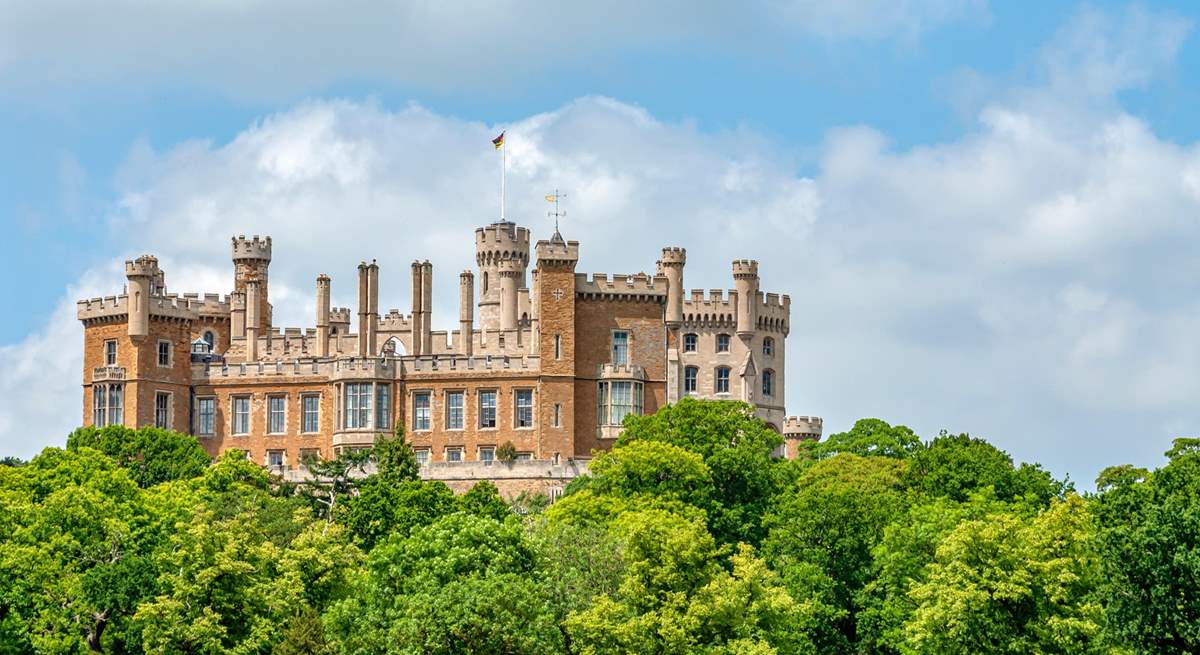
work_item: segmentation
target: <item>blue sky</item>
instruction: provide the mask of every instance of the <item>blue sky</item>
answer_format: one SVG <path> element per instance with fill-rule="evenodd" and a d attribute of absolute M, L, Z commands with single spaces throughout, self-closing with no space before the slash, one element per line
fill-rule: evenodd
<path fill-rule="evenodd" d="M 539 6 L 529 3 L 352 5 L 335 13 L 319 4 L 250 2 L 237 9 L 181 4 L 147 11 L 128 1 L 99 7 L 68 2 L 10 5 L 0 22 L 0 216 L 10 227 L 0 249 L 12 311 L 0 326 L 0 359 L 17 371 L 0 383 L 16 389 L 76 365 L 49 345 L 50 335 L 73 335 L 62 308 L 81 290 L 114 293 L 114 263 L 145 250 L 164 253 L 196 285 L 226 275 L 219 246 L 231 233 L 281 229 L 263 216 L 332 207 L 350 190 L 397 195 L 396 204 L 358 208 L 401 217 L 391 249 L 401 262 L 440 246 L 451 272 L 467 264 L 452 235 L 483 222 L 493 189 L 473 174 L 475 135 L 506 127 L 531 144 L 516 184 L 575 185 L 584 190 L 572 212 L 596 217 L 563 229 L 595 244 L 585 270 L 652 267 L 654 248 L 677 243 L 713 258 L 688 267 L 694 286 L 726 286 L 728 259 L 750 256 L 764 260 L 764 287 L 792 294 L 795 329 L 789 339 L 788 404 L 792 413 L 824 415 L 834 430 L 865 414 L 910 424 L 929 437 L 942 427 L 983 434 L 1022 459 L 1039 460 L 1086 482 L 1105 463 L 1154 464 L 1173 434 L 1196 431 L 1188 393 L 1200 380 L 1186 371 L 1196 354 L 1186 337 L 1195 295 L 1191 220 L 1199 216 L 1187 173 L 1161 193 L 1145 188 L 1194 163 L 1200 76 L 1193 4 L 850 0 L 832 5 L 799 1 L 729 8 L 690 3 Z M 395 143 L 395 151 L 366 156 L 367 182 L 353 181 L 329 199 L 316 182 L 279 197 L 246 190 L 241 208 L 221 173 L 290 140 L 370 150 Z M 26 455 L 51 442 L 69 421 L 48 401 L 45 410 L 0 409 L 0 449 Z M 639 260 L 605 252 L 604 211 L 638 213 L 637 221 L 658 221 Z M 392 176 L 431 165 L 446 166 L 443 195 L 422 200 L 420 183 Z M 708 175 L 735 190 L 695 207 L 679 198 Z M 723 221 L 704 212 L 723 207 L 758 226 L 721 247 Z M 279 277 L 294 288 L 296 322 L 304 321 L 309 268 Z M 421 211 L 445 212 L 446 232 L 401 237 L 431 219 Z M 415 130 L 430 136 L 439 153 L 403 149 Z M 622 174 L 648 161 L 691 175 Z M 376 256 L 364 247 L 339 249 L 330 264 Z M 78 394 L 78 378 L 52 384 L 66 399 Z M 296 236 L 295 255 L 319 257 L 319 248 Z M 788 247 L 754 245 L 785 231 Z M 215 219 L 197 206 L 235 206 Z M 1025 311 L 1044 322 L 1013 323 Z"/>

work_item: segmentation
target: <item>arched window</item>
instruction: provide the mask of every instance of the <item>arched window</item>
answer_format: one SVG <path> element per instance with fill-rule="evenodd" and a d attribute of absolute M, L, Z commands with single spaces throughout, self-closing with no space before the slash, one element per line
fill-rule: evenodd
<path fill-rule="evenodd" d="M 772 396 L 774 388 L 774 371 L 770 370 L 764 370 L 762 374 L 762 392 L 764 396 Z"/>
<path fill-rule="evenodd" d="M 208 345 L 211 350 L 215 345 L 215 334 L 210 330 L 206 330 L 203 335 L 203 339 Z"/>
<path fill-rule="evenodd" d="M 698 336 L 694 333 L 688 333 L 683 336 L 683 352 L 694 352 L 697 350 Z"/>
<path fill-rule="evenodd" d="M 730 389 L 730 368 L 726 367 L 719 367 L 715 369 L 714 384 L 714 393 L 729 393 Z"/>
<path fill-rule="evenodd" d="M 684 371 L 684 393 L 693 393 L 697 391 L 697 386 L 698 368 L 694 366 L 687 366 Z"/>
<path fill-rule="evenodd" d="M 764 337 L 762 345 L 762 354 L 765 356 L 773 356 L 774 348 L 774 339 L 770 337 Z"/>

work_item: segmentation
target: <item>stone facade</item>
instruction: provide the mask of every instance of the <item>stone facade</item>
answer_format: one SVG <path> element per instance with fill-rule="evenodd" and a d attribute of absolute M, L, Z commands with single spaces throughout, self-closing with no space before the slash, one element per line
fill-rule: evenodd
<path fill-rule="evenodd" d="M 459 274 L 460 314 L 457 330 L 432 330 L 433 268 L 427 261 L 412 263 L 412 312 L 378 310 L 379 266 L 373 261 L 358 267 L 356 325 L 351 333 L 351 309 L 330 307 L 331 277 L 317 275 L 315 328 L 275 328 L 268 293 L 271 239 L 239 236 L 232 239 L 233 285 L 228 296 L 168 293 L 156 259 L 148 255 L 126 263 L 128 286 L 122 295 L 79 301 L 78 316 L 84 325 L 83 417 L 85 424 L 156 425 L 194 434 L 213 457 L 232 448 L 290 476 L 303 475 L 302 458 L 369 446 L 378 432 L 390 432 L 398 422 L 425 463 L 425 475 L 463 489 L 479 479 L 493 479 L 508 496 L 525 490 L 553 495 L 584 468 L 594 452 L 611 448 L 626 413 L 649 413 L 684 396 L 739 399 L 753 403 L 759 416 L 788 438 L 781 455 L 795 456 L 794 441 L 820 437 L 819 417 L 784 418 L 784 343 L 790 328 L 790 298 L 759 291 L 757 261 L 733 262 L 734 290 L 687 291 L 682 284 L 687 253 L 681 248 L 665 248 L 654 275 L 577 274 L 579 243 L 555 235 L 534 245 L 532 271 L 529 230 L 504 221 L 475 230 L 477 274 L 469 270 Z M 511 444 L 519 456 L 515 463 L 494 462 L 500 448 Z"/>

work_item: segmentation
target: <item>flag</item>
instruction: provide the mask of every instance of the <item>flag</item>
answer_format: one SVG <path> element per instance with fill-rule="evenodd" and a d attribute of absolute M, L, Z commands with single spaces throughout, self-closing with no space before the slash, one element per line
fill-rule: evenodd
<path fill-rule="evenodd" d="M 546 195 L 545 198 L 548 202 L 555 202 L 557 199 L 556 195 L 552 194 L 548 195 Z"/>
<path fill-rule="evenodd" d="M 496 149 L 498 150 L 502 148 L 504 144 L 504 138 L 505 134 L 503 131 L 500 135 L 493 139 L 492 142 Z"/>

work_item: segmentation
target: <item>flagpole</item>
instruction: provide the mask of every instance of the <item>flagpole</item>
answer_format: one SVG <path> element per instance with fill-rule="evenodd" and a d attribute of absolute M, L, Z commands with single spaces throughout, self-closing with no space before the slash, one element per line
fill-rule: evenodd
<path fill-rule="evenodd" d="M 500 149 L 502 153 L 501 189 L 501 200 L 500 217 L 501 223 L 505 221 L 506 200 L 505 189 L 506 165 L 506 149 L 502 142 Z"/>

